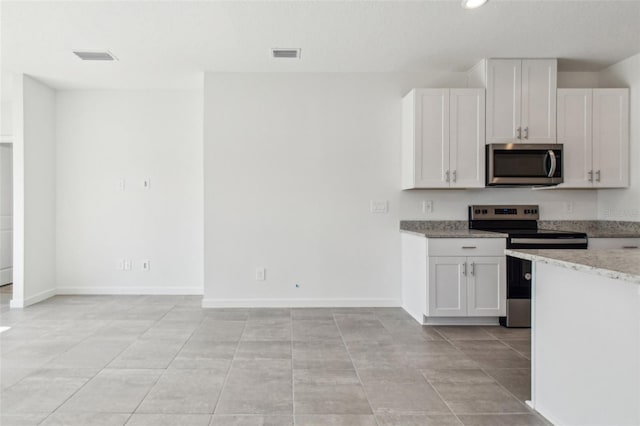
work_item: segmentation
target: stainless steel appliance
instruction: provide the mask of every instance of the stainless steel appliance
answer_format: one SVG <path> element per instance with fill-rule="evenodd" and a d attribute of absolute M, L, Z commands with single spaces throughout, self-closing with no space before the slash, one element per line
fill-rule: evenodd
<path fill-rule="evenodd" d="M 563 144 L 519 144 L 513 143 L 511 144 L 490 144 L 486 146 L 486 186 L 548 186 L 563 183 Z"/>
<path fill-rule="evenodd" d="M 539 207 L 535 205 L 471 205 L 469 209 L 469 228 L 473 229 L 500 232 L 508 235 L 506 243 L 506 248 L 539 249 L 588 249 L 588 239 L 586 233 L 539 229 L 537 221 L 539 217 Z M 526 260 L 507 256 L 507 296 L 506 317 L 500 318 L 500 323 L 507 327 L 531 327 L 531 262 Z"/>

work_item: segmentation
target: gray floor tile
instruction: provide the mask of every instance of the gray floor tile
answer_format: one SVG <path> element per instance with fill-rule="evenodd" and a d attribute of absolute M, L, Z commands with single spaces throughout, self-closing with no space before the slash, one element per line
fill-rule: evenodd
<path fill-rule="evenodd" d="M 128 426 L 209 426 L 211 419 L 211 415 L 205 414 L 144 414 L 134 413 L 126 424 Z"/>
<path fill-rule="evenodd" d="M 166 371 L 158 380 L 137 409 L 135 413 L 157 413 L 212 414 L 224 382 L 225 375 L 215 371 L 201 370 L 172 369 Z"/>
<path fill-rule="evenodd" d="M 191 336 L 190 340 L 196 340 L 215 341 L 226 342 L 239 341 L 246 325 L 246 321 L 233 321 L 205 318 Z"/>
<path fill-rule="evenodd" d="M 293 321 L 293 340 L 298 341 L 329 341 L 331 340 L 342 341 L 340 333 L 334 321 L 332 320 L 299 320 Z"/>
<path fill-rule="evenodd" d="M 154 340 L 137 340 L 113 360 L 108 366 L 110 368 L 125 368 L 132 369 L 139 368 L 148 369 L 167 368 L 172 361 L 183 346 L 186 341 L 183 340 L 152 339 Z"/>
<path fill-rule="evenodd" d="M 108 322 L 108 324 L 95 331 L 92 335 L 93 338 L 100 339 L 109 339 L 122 340 L 126 339 L 135 340 L 147 330 L 154 325 L 155 321 L 141 320 L 137 321 L 129 320 L 116 320 Z"/>
<path fill-rule="evenodd" d="M 131 340 L 108 340 L 91 338 L 81 342 L 67 351 L 61 354 L 46 364 L 46 368 L 93 368 L 102 369 L 124 350 L 132 344 Z"/>
<path fill-rule="evenodd" d="M 241 360 L 280 359 L 292 359 L 292 345 L 290 340 L 286 341 L 241 341 L 237 349 L 237 352 L 234 358 Z"/>
<path fill-rule="evenodd" d="M 462 423 L 452 414 L 435 414 L 431 415 L 427 414 L 401 414 L 397 415 L 377 415 L 376 417 L 379 426 L 462 426 Z"/>
<path fill-rule="evenodd" d="M 145 370 L 127 369 L 123 370 L 113 369 L 104 369 L 76 393 L 63 405 L 59 408 L 59 412 L 129 413 L 133 412 L 159 378 L 163 370 Z"/>
<path fill-rule="evenodd" d="M 530 369 L 488 369 L 484 370 L 521 401 L 529 400 L 531 396 L 531 373 Z"/>
<path fill-rule="evenodd" d="M 360 384 L 360 381 L 356 373 L 355 369 L 330 369 L 322 368 L 300 369 L 294 368 L 293 372 L 295 385 L 305 384 L 328 385 Z"/>
<path fill-rule="evenodd" d="M 253 415 L 216 415 L 213 416 L 211 426 L 293 426 L 293 416 L 275 416 Z"/>
<path fill-rule="evenodd" d="M 295 422 L 296 426 L 377 426 L 375 416 L 371 415 L 295 415 Z"/>
<path fill-rule="evenodd" d="M 215 370 L 221 372 L 227 372 L 238 346 L 238 342 L 219 342 L 204 340 L 188 340 L 178 353 L 170 365 L 170 368 L 201 369 Z"/>
<path fill-rule="evenodd" d="M 0 411 L 4 413 L 50 413 L 63 403 L 94 376 L 99 370 L 73 369 L 56 369 L 54 370 L 41 370 L 23 379 L 16 384 L 3 391 L 0 397 Z"/>
<path fill-rule="evenodd" d="M 298 308 L 296 309 L 291 309 L 291 318 L 294 320 L 298 319 L 311 320 L 334 320 L 333 311 L 331 308 Z"/>
<path fill-rule="evenodd" d="M 129 418 L 129 414 L 115 413 L 53 413 L 47 417 L 45 421 L 40 425 L 47 426 L 121 426 L 125 424 Z"/>
<path fill-rule="evenodd" d="M 514 368 L 527 369 L 531 367 L 531 361 L 516 351 L 511 350 L 507 351 L 493 352 L 489 354 L 472 354 L 468 356 L 481 367 L 489 369 L 498 368 Z"/>
<path fill-rule="evenodd" d="M 530 358 L 531 352 L 531 339 L 525 340 L 503 340 L 504 343 L 522 354 L 526 357 Z"/>
<path fill-rule="evenodd" d="M 452 340 L 486 340 L 497 339 L 497 337 L 489 333 L 486 329 L 479 327 L 450 326 L 449 326 L 441 326 L 437 327 L 434 327 L 437 332 L 447 339 Z"/>
<path fill-rule="evenodd" d="M 458 415 L 458 417 L 465 426 L 550 426 L 551 424 L 546 421 L 540 416 L 533 414 L 508 414 L 498 415 L 486 414 L 484 415 Z"/>
<path fill-rule="evenodd" d="M 363 387 L 359 384 L 330 384 L 332 385 L 300 383 L 295 385 L 294 394 L 295 415 L 304 414 L 372 414 L 371 408 L 367 400 Z"/>
<path fill-rule="evenodd" d="M 0 425 L 5 426 L 33 426 L 38 425 L 46 418 L 46 414 L 14 414 L 2 413 L 0 416 Z"/>
<path fill-rule="evenodd" d="M 491 383 L 496 381 L 481 369 L 429 369 L 425 370 L 421 370 L 426 379 L 431 383 L 470 383 L 474 384 L 479 383 Z"/>
<path fill-rule="evenodd" d="M 346 347 L 342 341 L 331 341 L 307 341 L 303 342 L 295 341 L 292 344 L 292 356 L 294 360 L 322 360 L 351 361 Z"/>
<path fill-rule="evenodd" d="M 415 384 L 420 385 L 425 383 L 425 379 L 420 370 L 406 367 L 402 367 L 398 368 L 389 368 L 367 369 L 359 369 L 358 372 L 361 382 L 366 386 L 384 385 L 388 383 L 391 384 Z"/>
<path fill-rule="evenodd" d="M 447 406 L 434 389 L 426 381 L 421 384 L 401 384 L 389 383 L 370 385 L 364 387 L 369 400 L 376 414 L 450 414 L 451 412 Z"/>
<path fill-rule="evenodd" d="M 291 340 L 292 330 L 291 321 L 270 321 L 272 322 L 266 321 L 248 321 L 242 335 L 241 340 L 246 341 L 280 341 Z"/>
<path fill-rule="evenodd" d="M 479 367 L 477 362 L 470 357 L 462 353 L 441 353 L 439 354 L 424 354 L 407 357 L 409 365 L 414 368 L 421 369 L 471 369 Z"/>
<path fill-rule="evenodd" d="M 521 339 L 530 340 L 531 336 L 531 328 L 508 328 L 496 326 L 492 327 L 482 327 L 485 331 L 499 339 Z"/>
<path fill-rule="evenodd" d="M 455 414 L 486 413 L 527 413 L 528 409 L 524 404 L 516 399 L 503 388 L 496 383 L 482 383 L 478 384 L 468 383 L 434 383 L 433 385 Z"/>

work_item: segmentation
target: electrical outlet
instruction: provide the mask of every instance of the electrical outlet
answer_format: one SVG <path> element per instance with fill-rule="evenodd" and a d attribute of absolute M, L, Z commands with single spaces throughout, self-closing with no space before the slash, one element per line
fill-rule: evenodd
<path fill-rule="evenodd" d="M 388 213 L 388 201 L 371 201 L 370 204 L 370 211 L 371 213 L 380 214 L 384 214 Z"/>
<path fill-rule="evenodd" d="M 117 189 L 120 191 L 125 191 L 126 187 L 126 183 L 125 179 L 119 179 L 117 183 Z"/>
<path fill-rule="evenodd" d="M 568 201 L 564 202 L 564 212 L 567 213 L 573 213 L 574 209 L 574 203 L 571 201 Z"/>
<path fill-rule="evenodd" d="M 266 279 L 266 268 L 262 267 L 258 267 L 260 268 L 256 268 L 255 275 L 255 280 L 260 281 L 265 281 Z"/>
<path fill-rule="evenodd" d="M 147 259 L 141 261 L 141 270 L 144 271 L 149 271 L 150 269 L 150 261 Z"/>
<path fill-rule="evenodd" d="M 142 180 L 142 189 L 145 190 L 149 190 L 150 188 L 150 178 L 146 178 Z"/>
<path fill-rule="evenodd" d="M 126 271 L 130 271 L 132 267 L 132 263 L 131 260 L 127 259 L 126 258 L 123 262 L 125 272 Z"/>
<path fill-rule="evenodd" d="M 433 200 L 424 200 L 422 204 L 422 211 L 424 214 L 428 214 L 433 213 L 434 207 L 434 205 Z"/>

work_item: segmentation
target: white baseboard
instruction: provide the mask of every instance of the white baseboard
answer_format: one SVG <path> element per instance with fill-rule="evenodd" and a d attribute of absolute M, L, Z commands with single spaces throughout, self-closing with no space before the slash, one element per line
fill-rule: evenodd
<path fill-rule="evenodd" d="M 61 295 L 203 295 L 203 287 L 61 287 L 57 289 L 56 294 Z"/>
<path fill-rule="evenodd" d="M 499 317 L 430 317 L 424 316 L 424 320 L 421 325 L 450 325 L 473 326 L 490 326 L 499 325 Z"/>
<path fill-rule="evenodd" d="M 25 307 L 23 299 L 11 299 L 9 305 L 11 309 L 19 308 L 23 308 Z"/>
<path fill-rule="evenodd" d="M 47 299 L 56 295 L 56 289 L 50 289 L 41 292 L 29 297 L 22 300 L 22 306 L 18 307 L 26 307 L 42 301 Z"/>
<path fill-rule="evenodd" d="M 394 299 L 220 299 L 204 298 L 201 304 L 203 308 L 299 308 L 327 307 L 400 307 L 402 301 Z"/>

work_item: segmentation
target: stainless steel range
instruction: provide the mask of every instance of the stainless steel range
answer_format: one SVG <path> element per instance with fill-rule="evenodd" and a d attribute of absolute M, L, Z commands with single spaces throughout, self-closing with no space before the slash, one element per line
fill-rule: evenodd
<path fill-rule="evenodd" d="M 508 235 L 506 248 L 537 249 L 588 249 L 588 238 L 585 233 L 553 230 L 538 229 L 539 205 L 471 205 L 469 209 L 469 228 L 474 229 L 504 233 Z M 502 325 L 508 327 L 531 327 L 531 262 L 507 256 L 507 316 L 500 319 Z"/>

